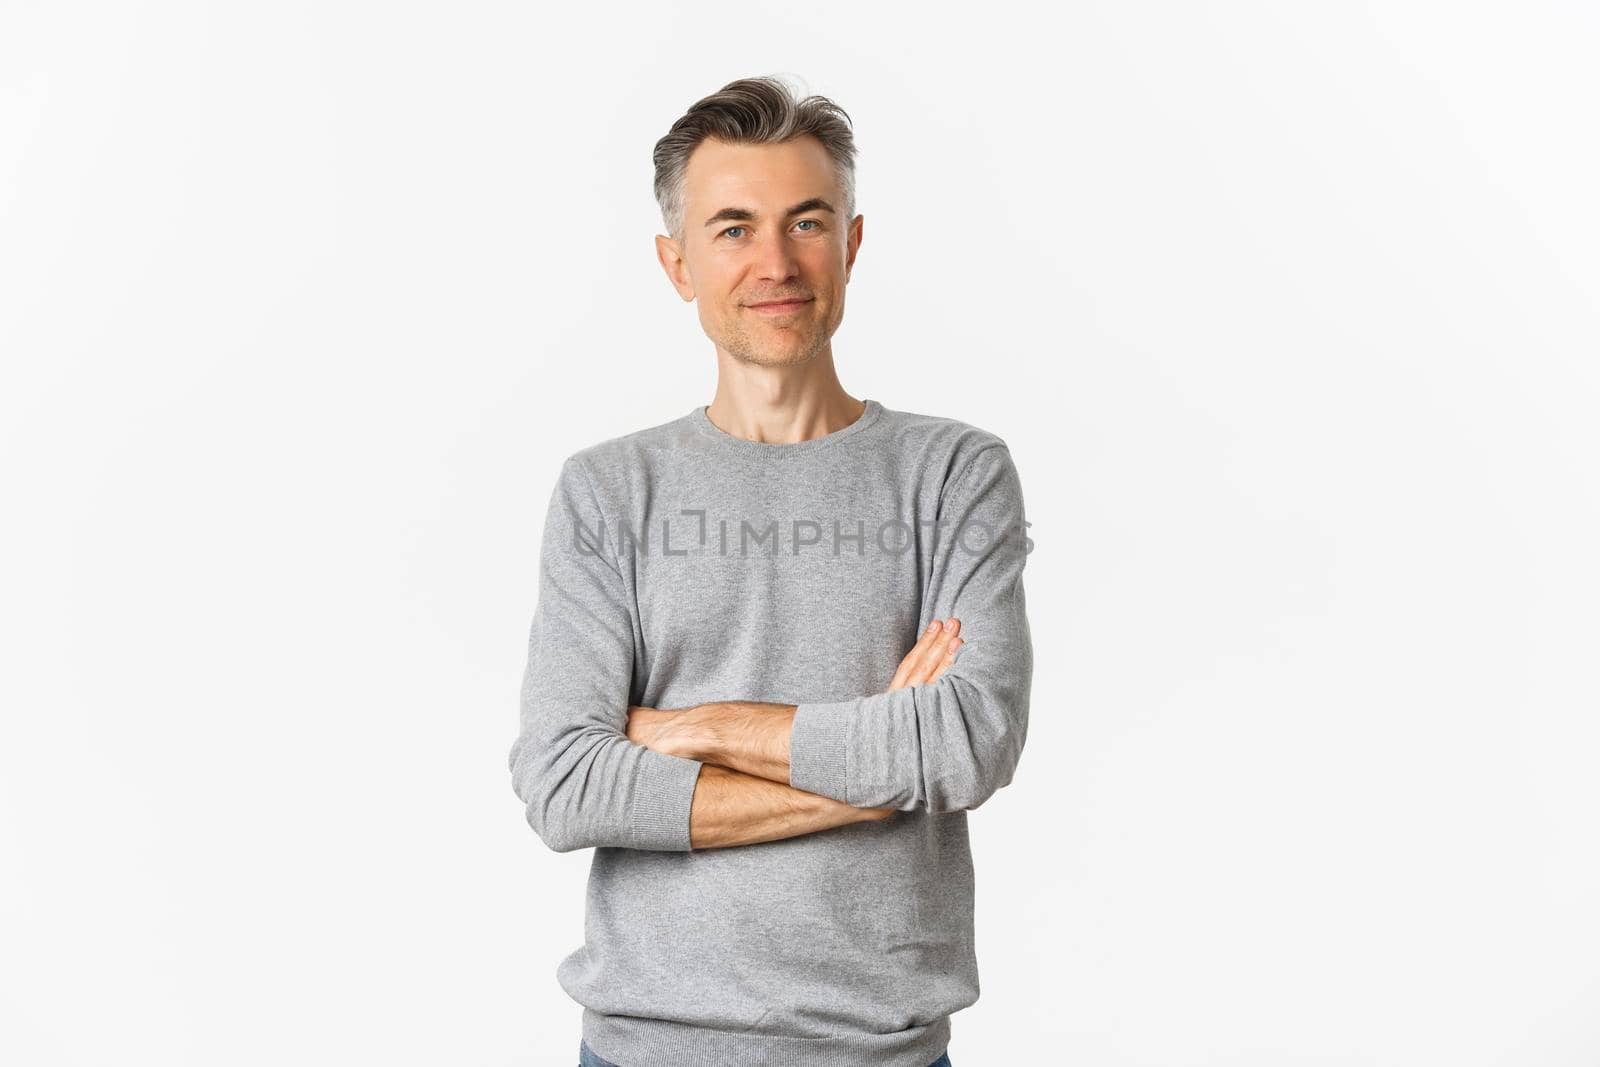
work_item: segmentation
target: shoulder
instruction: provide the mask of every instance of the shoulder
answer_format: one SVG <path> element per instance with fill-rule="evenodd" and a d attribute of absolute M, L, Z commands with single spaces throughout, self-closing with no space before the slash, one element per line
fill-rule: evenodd
<path fill-rule="evenodd" d="M 929 414 L 884 408 L 885 419 L 899 440 L 911 446 L 938 449 L 950 455 L 958 455 L 964 458 L 988 448 L 1007 448 L 1007 442 L 995 431 L 955 417 Z"/>
<path fill-rule="evenodd" d="M 946 494 L 966 482 L 973 473 L 982 469 L 1007 471 L 1014 475 L 1014 466 L 1008 442 L 996 431 L 956 417 L 886 409 L 885 415 L 897 449 L 929 468 L 928 473 L 936 477 Z"/>
<path fill-rule="evenodd" d="M 578 478 L 597 486 L 608 485 L 617 482 L 631 483 L 648 468 L 655 454 L 679 447 L 693 435 L 693 426 L 685 414 L 629 432 L 594 441 L 576 449 L 565 456 L 561 468 L 561 479 Z"/>

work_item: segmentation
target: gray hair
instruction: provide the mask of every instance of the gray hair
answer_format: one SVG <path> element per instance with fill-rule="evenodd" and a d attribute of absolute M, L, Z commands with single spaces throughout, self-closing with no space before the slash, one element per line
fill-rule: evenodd
<path fill-rule="evenodd" d="M 780 144 L 807 135 L 816 137 L 831 156 L 844 196 L 843 219 L 853 219 L 855 212 L 855 147 L 850 120 L 845 110 L 824 96 L 810 95 L 798 100 L 788 86 L 775 76 L 760 76 L 736 80 L 696 102 L 654 146 L 654 190 L 668 234 L 681 241 L 684 235 L 684 180 L 689 157 L 702 140 L 713 139 L 733 144 Z"/>

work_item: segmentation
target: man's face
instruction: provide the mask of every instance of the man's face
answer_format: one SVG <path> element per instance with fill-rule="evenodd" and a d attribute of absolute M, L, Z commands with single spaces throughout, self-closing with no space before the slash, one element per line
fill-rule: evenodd
<path fill-rule="evenodd" d="M 862 218 L 844 219 L 843 195 L 830 157 L 817 139 L 807 136 L 780 145 L 736 145 L 704 140 L 691 154 L 685 173 L 683 241 L 657 236 L 658 257 L 683 299 L 697 301 L 701 325 L 720 350 L 742 362 L 765 365 L 803 364 L 825 350 L 842 319 L 846 286 L 862 233 Z M 801 301 L 790 306 L 761 308 L 754 305 L 781 300 Z"/>

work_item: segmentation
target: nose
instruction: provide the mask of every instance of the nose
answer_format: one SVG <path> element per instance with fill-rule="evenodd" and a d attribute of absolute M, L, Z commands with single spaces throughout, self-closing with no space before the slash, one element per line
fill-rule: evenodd
<path fill-rule="evenodd" d="M 760 241 L 757 246 L 754 268 L 760 280 L 784 285 L 798 275 L 798 262 L 793 247 L 786 234 L 780 233 Z"/>

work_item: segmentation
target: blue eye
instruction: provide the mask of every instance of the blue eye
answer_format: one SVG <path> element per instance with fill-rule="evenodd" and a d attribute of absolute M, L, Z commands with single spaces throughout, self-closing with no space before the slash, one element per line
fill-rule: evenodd
<path fill-rule="evenodd" d="M 796 225 L 810 224 L 814 229 L 801 232 L 815 232 L 821 229 L 821 224 L 819 220 L 811 219 L 800 220 Z M 731 235 L 736 229 L 741 231 L 746 228 L 742 226 L 732 226 L 725 229 L 718 234 L 719 237 L 725 237 Z"/>

